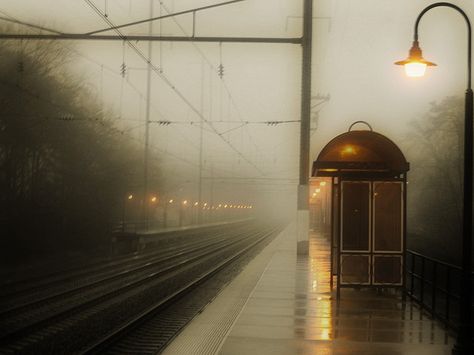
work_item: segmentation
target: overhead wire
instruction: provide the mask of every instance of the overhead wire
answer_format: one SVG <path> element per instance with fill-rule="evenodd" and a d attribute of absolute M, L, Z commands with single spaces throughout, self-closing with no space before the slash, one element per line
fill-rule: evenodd
<path fill-rule="evenodd" d="M 100 68 L 102 77 L 102 71 L 106 70 L 107 71 L 117 76 L 121 76 L 120 72 L 119 72 L 108 66 L 82 53 L 75 48 L 63 42 L 63 45 L 70 50 L 80 57 L 96 65 Z M 2 13 L 9 18 L 1 17 L 0 16 L 0 20 L 3 20 L 19 24 L 36 29 L 44 30 L 59 34 L 64 34 L 58 31 L 33 24 L 25 21 L 21 21 L 7 13 L 3 10 L 0 10 L 0 13 Z M 126 84 L 136 92 L 141 99 L 145 100 L 146 98 L 144 94 L 133 84 L 129 81 L 127 76 Z M 159 116 L 166 117 L 158 108 L 151 104 L 151 108 L 158 113 Z M 130 120 L 129 118 L 125 120 Z"/>
<path fill-rule="evenodd" d="M 0 16 L 0 20 L 13 23 L 22 25 L 28 27 L 45 31 L 60 35 L 64 34 L 63 32 L 57 31 L 57 30 L 42 26 L 33 24 L 19 20 L 10 15 L 3 10 L 0 10 L 0 14 L 1 13 L 6 16 Z"/>
<path fill-rule="evenodd" d="M 233 150 L 244 160 L 250 165 L 252 165 L 255 169 L 261 173 L 263 173 L 258 167 L 241 153 L 230 141 L 226 139 L 213 128 L 211 123 L 206 118 L 202 117 L 204 122 L 211 126 L 211 129 Z M 62 32 L 52 29 L 18 20 L 5 13 L 4 11 L 0 11 L 5 15 L 9 17 L 1 18 L 2 19 L 29 27 L 44 30 L 58 34 L 63 34 Z M 202 116 L 191 103 L 177 89 L 165 76 L 160 75 L 162 79 L 194 112 L 200 116 Z M 110 28 L 116 31 L 118 35 L 125 39 L 124 35 L 116 28 L 114 28 L 114 24 L 109 20 L 107 15 L 102 13 L 90 0 L 85 0 L 94 11 L 96 11 L 103 20 L 109 24 Z M 146 62 L 150 62 L 143 53 L 134 45 L 130 41 L 126 40 L 127 44 Z M 86 59 L 101 66 L 101 71 L 105 68 L 116 75 L 117 72 L 94 60 L 75 51 L 77 53 Z M 150 63 L 154 72 L 158 74 L 162 73 L 161 68 L 155 66 L 154 64 Z M 203 56 L 211 67 L 215 70 L 215 68 L 198 47 L 193 44 Z M 130 85 L 143 99 L 143 94 L 127 80 L 127 84 Z M 232 99 L 230 92 L 227 87 L 228 96 Z M 254 142 L 252 142 L 257 150 L 258 148 Z M 236 1 L 231 1 L 227 3 L 238 2 Z M 174 19 L 175 14 L 171 16 Z M 238 111 L 234 101 L 234 105 Z M 183 31 L 182 27 L 179 25 Z M 250 133 L 249 136 L 251 140 Z"/>
<path fill-rule="evenodd" d="M 265 174 L 261 169 L 238 150 L 230 141 L 221 135 L 219 133 L 213 126 L 211 122 L 200 112 L 168 78 L 159 67 L 154 64 L 138 47 L 129 40 L 127 38 L 111 21 L 108 17 L 105 17 L 98 7 L 90 0 L 83 0 L 110 26 L 110 29 L 115 31 L 119 37 L 126 41 L 130 48 L 132 48 L 138 56 L 144 60 L 150 67 L 154 73 L 158 75 L 168 87 L 172 89 L 179 98 L 197 115 L 206 123 L 207 123 L 212 130 L 239 156 L 250 165 L 263 175 Z"/>
<path fill-rule="evenodd" d="M 120 25 L 116 26 L 115 25 L 108 28 L 92 31 L 84 34 L 91 35 L 112 30 L 117 30 L 121 28 L 133 26 L 140 24 L 145 23 L 152 21 L 160 20 L 171 17 L 175 17 L 179 15 L 196 12 L 208 9 L 226 5 L 239 2 L 246 1 L 244 0 L 232 0 L 226 2 L 215 4 L 210 5 L 183 11 L 163 16 L 155 17 L 150 18 Z"/>
<path fill-rule="evenodd" d="M 130 131 L 144 126 L 145 122 L 142 122 L 138 125 L 121 129 L 111 126 L 106 126 L 103 118 L 99 117 L 93 119 L 84 117 L 52 116 L 42 115 L 44 116 L 32 115 L 21 115 L 24 116 L 39 118 L 38 123 L 40 123 L 45 120 L 64 121 L 82 121 L 95 123 L 99 124 L 108 130 L 111 134 L 119 134 L 123 135 Z M 37 100 L 41 101 L 57 108 L 64 109 L 65 107 L 50 100 L 44 98 L 28 89 L 11 84 L 0 80 L 0 84 L 20 90 Z M 158 152 L 190 165 L 197 166 L 197 164 L 170 152 L 150 144 L 150 148 Z M 140 139 L 130 136 L 126 136 L 126 139 L 143 143 Z M 218 169 L 224 172 L 230 172 L 223 169 Z M 202 168 L 210 171 L 210 168 L 204 167 Z"/>
<path fill-rule="evenodd" d="M 244 160 L 262 174 L 264 173 L 252 162 L 248 159 L 228 140 L 221 136 L 224 133 L 219 133 L 205 117 L 201 117 L 211 128 L 211 132 L 217 135 L 233 150 Z M 1 18 L 3 20 L 19 24 L 36 29 L 48 31 L 53 33 L 62 34 L 62 32 L 52 29 L 18 20 L 9 15 L 3 11 L 0 12 L 9 17 Z M 166 77 L 160 75 L 161 78 L 194 112 L 200 116 L 202 116 L 190 102 L 177 89 Z M 85 0 L 101 17 L 105 21 L 118 33 L 118 35 L 124 37 L 122 33 L 115 28 L 113 28 L 114 24 L 107 18 L 106 14 L 102 14 L 100 10 L 90 0 Z M 114 70 L 82 54 L 76 50 L 72 49 L 79 55 L 88 60 L 100 66 L 102 72 L 104 68 L 116 75 L 121 75 Z M 127 40 L 127 44 L 144 60 L 148 63 L 149 61 L 143 53 L 134 45 Z M 127 80 L 127 84 L 138 93 L 141 98 L 145 97 L 131 82 Z M 200 49 L 193 43 L 195 47 L 201 54 L 212 68 L 215 70 L 215 68 Z M 153 71 L 158 74 L 162 73 L 161 69 L 151 63 Z M 229 97 L 232 101 L 231 92 L 226 88 Z M 238 111 L 234 101 L 233 104 Z M 238 113 L 241 120 L 241 116 L 239 112 Z M 172 15 L 173 20 L 175 15 Z M 258 148 L 253 141 L 256 148 Z M 163 114 L 159 112 L 161 116 Z M 236 1 L 230 1 L 233 2 L 238 2 Z M 183 31 L 182 27 L 179 25 Z"/>
<path fill-rule="evenodd" d="M 243 121 L 242 114 L 233 97 L 225 79 L 221 76 L 221 82 L 227 94 L 231 104 L 235 109 L 237 113 L 238 118 Z M 215 67 L 215 66 L 197 44 L 193 42 L 191 42 L 192 47 L 198 52 L 212 70 L 219 76 L 219 69 Z M 172 20 L 176 24 L 183 34 L 190 36 L 187 32 L 183 27 L 178 21 L 175 16 L 171 16 Z M 259 149 L 258 145 L 255 142 L 251 134 L 247 128 L 246 132 L 249 138 L 250 142 L 254 147 L 257 152 Z M 171 12 L 163 2 L 163 1 L 159 0 L 160 5 L 167 13 L 172 15 Z M 222 43 L 220 43 L 220 59 L 222 62 Z"/>
<path fill-rule="evenodd" d="M 276 126 L 282 124 L 293 123 L 297 123 L 302 121 L 300 120 L 286 120 L 264 121 L 229 121 L 214 121 L 213 124 L 241 124 L 241 126 L 246 125 L 257 125 L 261 124 L 269 126 Z M 162 125 L 180 124 L 185 125 L 196 125 L 200 124 L 200 121 L 181 121 L 159 120 L 149 120 L 149 123 L 156 123 Z M 227 132 L 221 132 L 217 134 L 224 134 Z"/>

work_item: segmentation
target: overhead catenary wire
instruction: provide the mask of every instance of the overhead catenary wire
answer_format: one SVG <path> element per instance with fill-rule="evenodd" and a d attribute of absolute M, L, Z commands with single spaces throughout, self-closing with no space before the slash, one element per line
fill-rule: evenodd
<path fill-rule="evenodd" d="M 152 21 L 160 20 L 171 17 L 175 17 L 181 15 L 205 10 L 234 3 L 245 1 L 246 0 L 232 0 L 226 2 L 215 4 L 183 11 L 162 16 L 154 17 L 142 20 L 132 22 L 116 26 L 115 25 L 108 28 L 92 31 L 85 34 L 91 35 L 108 31 L 113 30 L 117 30 L 121 28 L 133 26 L 140 24 L 145 23 Z M 162 1 L 159 3 L 163 5 Z"/>
<path fill-rule="evenodd" d="M 297 123 L 302 121 L 300 120 L 285 120 L 263 121 L 233 121 L 225 120 L 227 121 L 221 120 L 223 121 L 212 121 L 213 125 L 216 124 L 234 124 L 251 125 L 255 124 L 256 126 L 261 124 L 271 126 L 276 126 L 282 124 L 293 123 Z M 194 125 L 200 124 L 200 121 L 181 121 L 159 120 L 150 120 L 149 123 L 156 123 L 161 125 L 182 124 L 187 125 L 185 124 Z M 223 133 L 217 133 L 220 134 L 225 134 Z"/>
<path fill-rule="evenodd" d="M 25 117 L 33 117 L 38 118 L 39 123 L 46 121 L 82 122 L 86 122 L 98 124 L 105 128 L 109 131 L 109 134 L 117 134 L 124 135 L 126 139 L 142 143 L 144 143 L 138 138 L 126 135 L 128 132 L 144 126 L 144 122 L 134 126 L 122 129 L 107 125 L 105 120 L 100 115 L 95 117 L 79 117 L 66 114 L 60 116 L 44 115 L 14 115 L 10 114 L 6 116 Z M 18 89 L 29 95 L 33 99 L 39 100 L 52 106 L 57 108 L 64 109 L 64 107 L 50 100 L 45 99 L 32 91 L 0 80 L 0 84 L 10 86 L 15 89 Z M 197 164 L 180 156 L 158 147 L 154 145 L 150 145 L 150 148 L 155 151 L 166 155 L 174 159 L 196 167 Z M 231 174 L 234 173 L 223 169 L 219 168 L 220 171 Z M 203 169 L 211 171 L 209 167 L 203 167 Z"/>
<path fill-rule="evenodd" d="M 208 124 L 211 128 L 210 132 L 211 131 L 212 131 L 216 134 L 237 153 L 244 160 L 248 163 L 253 166 L 260 172 L 261 172 L 255 164 L 249 160 L 239 151 L 236 148 L 231 142 L 226 139 L 222 137 L 223 132 L 219 132 L 214 128 L 212 123 L 211 123 L 203 117 L 202 117 L 204 122 Z M 180 94 L 177 90 L 172 84 L 172 83 L 168 81 L 167 83 L 180 97 L 179 93 Z M 200 116 L 201 116 L 198 111 L 197 113 L 193 105 L 189 105 L 193 110 L 195 112 Z M 101 71 L 105 69 L 110 69 L 103 66 L 105 65 L 100 64 L 101 66 Z M 132 49 L 134 47 L 134 50 L 140 52 L 140 50 L 134 46 L 132 45 Z M 185 97 L 181 97 L 184 101 L 190 104 L 186 99 Z M 140 91 L 135 88 L 135 90 L 139 93 L 141 97 L 143 96 L 140 92 Z M 147 58 L 143 56 L 143 52 L 142 54 L 142 59 L 146 60 Z M 228 91 L 228 94 L 230 98 L 231 96 L 230 91 Z M 155 73 L 157 68 L 155 65 L 154 68 Z M 109 70 L 115 74 L 117 74 L 115 71 Z M 127 41 L 130 47 L 131 43 Z M 133 87 L 129 81 L 128 84 L 132 86 Z M 103 17 L 102 13 L 100 17 Z M 35 27 L 33 24 L 31 27 Z M 236 107 L 235 105 L 236 109 L 238 109 L 237 105 Z M 91 5 L 95 5 L 93 4 L 91 3 Z"/>
<path fill-rule="evenodd" d="M 237 117 L 243 122 L 242 114 L 234 99 L 228 86 L 223 76 L 220 76 L 220 84 L 222 85 L 226 92 L 231 105 L 232 105 L 237 113 Z M 206 55 L 196 43 L 191 42 L 192 47 L 198 52 L 205 61 L 210 68 L 219 76 L 219 68 L 216 68 L 214 64 L 210 61 Z M 175 16 L 171 16 L 172 20 L 176 24 L 183 34 L 190 36 L 183 27 L 178 21 Z M 253 145 L 256 151 L 259 151 L 259 147 L 255 142 L 251 134 L 247 128 L 246 132 L 249 138 L 250 143 Z M 160 0 L 160 5 L 167 13 L 172 15 L 171 11 L 167 8 L 165 4 Z M 222 42 L 220 42 L 220 61 L 222 61 Z"/>
<path fill-rule="evenodd" d="M 227 144 L 240 156 L 248 163 L 253 166 L 258 170 L 260 170 L 255 165 L 255 164 L 248 159 L 240 152 L 238 152 L 236 147 L 232 145 L 230 141 L 222 137 L 222 133 L 214 132 Z M 221 81 L 226 89 L 229 100 L 233 106 L 234 106 L 239 118 L 243 121 L 241 113 L 232 96 L 228 87 L 224 80 Z M 120 75 L 114 70 L 85 56 L 73 49 L 79 55 L 92 62 L 100 66 L 102 71 L 105 69 L 116 75 Z M 217 70 L 214 66 L 200 49 L 193 43 L 191 44 L 196 48 L 206 61 L 212 68 L 212 69 Z M 140 90 L 133 86 L 131 82 L 127 79 L 127 84 L 135 90 L 142 99 L 143 95 Z M 96 6 L 97 12 L 111 27 L 113 25 L 104 15 L 100 13 L 100 11 Z M 21 22 L 27 26 L 38 29 L 42 26 L 37 26 L 33 24 L 28 24 L 24 22 L 14 19 L 19 23 Z M 247 133 L 251 142 L 257 150 L 259 150 L 258 146 L 254 142 L 251 135 L 247 129 Z M 173 86 L 171 82 L 164 80 L 172 90 L 177 91 L 176 87 Z M 183 28 L 179 24 L 174 17 L 173 13 L 171 16 L 184 32 L 185 32 Z M 138 53 L 141 58 L 146 61 L 147 59 L 142 53 Z M 155 65 L 154 69 L 155 73 L 157 69 L 161 72 L 161 68 L 158 68 Z M 94 4 L 89 1 L 88 2 L 94 9 Z M 132 47 L 134 47 L 128 40 L 127 44 Z M 203 121 L 212 126 L 205 118 Z M 124 39 L 123 34 L 119 33 L 119 36 Z M 134 50 L 140 52 L 138 48 L 135 47 Z M 194 107 L 191 105 L 189 106 L 196 112 Z M 182 98 L 185 102 L 187 101 L 183 96 Z M 58 32 L 60 31 L 51 30 L 54 32 Z M 245 123 L 243 127 L 247 128 Z M 211 130 L 215 129 L 211 126 Z M 188 106 L 191 103 L 187 102 Z M 177 92 L 178 96 L 181 94 Z"/>
<path fill-rule="evenodd" d="M 32 28 L 39 30 L 45 31 L 60 35 L 64 34 L 63 32 L 57 31 L 57 30 L 42 26 L 33 24 L 27 22 L 21 21 L 13 17 L 7 13 L 3 10 L 0 10 L 0 14 L 1 13 L 6 16 L 0 16 L 0 20 L 17 24 Z"/>
<path fill-rule="evenodd" d="M 85 55 L 73 47 L 66 44 L 65 43 L 65 47 L 72 51 L 77 55 L 82 58 L 98 66 L 100 73 L 101 79 L 105 70 L 117 76 L 123 77 L 121 73 L 102 63 L 97 61 L 89 56 Z M 0 20 L 3 20 L 22 25 L 29 27 L 35 30 L 44 30 L 60 34 L 63 34 L 61 32 L 41 26 L 27 22 L 19 20 L 7 13 L 3 10 L 0 10 L 0 14 L 1 13 L 8 17 L 0 17 Z M 129 81 L 127 76 L 126 84 L 133 90 L 137 93 L 140 99 L 146 100 L 145 95 L 133 84 Z M 161 117 L 166 117 L 163 113 L 152 104 L 151 103 L 151 108 Z M 39 94 L 32 94 L 32 96 L 38 96 L 39 98 Z M 122 119 L 129 121 L 132 119 Z M 25 88 L 23 91 L 27 91 Z"/>
<path fill-rule="evenodd" d="M 202 118 L 202 119 L 214 132 L 216 134 L 240 157 L 248 164 L 255 168 L 260 174 L 264 175 L 264 172 L 260 168 L 237 149 L 234 145 L 214 128 L 212 124 L 185 96 L 168 78 L 159 67 L 154 64 L 146 55 L 121 32 L 109 18 L 105 17 L 98 7 L 90 0 L 83 0 L 110 26 L 110 29 L 115 31 L 119 37 L 126 41 L 130 48 L 132 48 L 138 56 L 148 64 L 154 73 L 158 75 L 167 86 L 174 91 L 177 96 L 198 116 Z"/>
<path fill-rule="evenodd" d="M 15 84 L 0 80 L 0 84 L 9 87 L 13 90 L 21 90 L 24 94 L 28 95 L 31 99 L 40 101 L 60 110 L 59 115 L 43 115 L 33 114 L 29 115 L 7 114 L 3 116 L 26 117 L 38 118 L 37 123 L 31 126 L 36 126 L 36 125 L 46 121 L 52 121 L 68 123 L 73 122 L 83 122 L 97 124 L 101 126 L 107 130 L 109 134 L 119 134 L 123 136 L 128 140 L 144 143 L 139 139 L 126 134 L 129 132 L 144 126 L 146 122 L 140 122 L 140 124 L 125 128 L 120 129 L 111 125 L 106 125 L 112 121 L 104 119 L 100 113 L 96 116 L 74 116 L 68 112 L 68 108 L 33 91 L 32 90 Z M 197 166 L 197 164 L 180 156 L 150 144 L 151 149 L 157 152 L 165 155 L 189 165 Z M 224 173 L 234 174 L 236 173 L 220 168 L 218 170 Z M 210 171 L 210 167 L 203 167 L 204 170 Z"/>

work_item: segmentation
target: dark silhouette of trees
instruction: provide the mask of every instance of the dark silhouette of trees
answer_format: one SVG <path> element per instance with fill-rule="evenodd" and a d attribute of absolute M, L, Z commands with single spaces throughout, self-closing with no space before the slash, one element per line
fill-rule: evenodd
<path fill-rule="evenodd" d="M 19 42 L 0 46 L 1 65 L 0 70 L 0 219 L 2 234 L 0 247 L 3 256 L 12 256 L 12 250 L 25 253 L 64 248 L 89 248 L 104 245 L 107 241 L 111 224 L 121 219 L 123 201 L 125 194 L 140 185 L 143 168 L 143 147 L 125 132 L 118 130 L 96 99 L 82 82 L 67 73 L 67 68 L 64 64 L 73 59 L 73 55 L 59 42 Z M 155 158 L 150 169 L 155 175 L 158 168 Z"/>
<path fill-rule="evenodd" d="M 409 199 L 408 203 L 409 219 L 409 246 L 437 257 L 454 262 L 459 263 L 462 215 L 463 140 L 464 108 L 464 100 L 460 97 L 447 97 L 439 103 L 433 103 L 428 113 L 420 119 L 412 122 L 409 144 L 411 170 L 409 174 Z"/>

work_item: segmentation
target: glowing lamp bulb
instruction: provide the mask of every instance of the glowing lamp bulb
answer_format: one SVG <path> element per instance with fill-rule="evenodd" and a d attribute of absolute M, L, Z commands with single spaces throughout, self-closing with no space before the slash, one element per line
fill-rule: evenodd
<path fill-rule="evenodd" d="M 424 76 L 427 66 L 436 66 L 436 64 L 428 61 L 424 59 L 422 55 L 422 51 L 419 46 L 418 40 L 415 40 L 412 45 L 409 51 L 409 54 L 407 59 L 395 62 L 394 64 L 404 66 L 405 72 L 408 77 L 420 77 Z"/>
<path fill-rule="evenodd" d="M 404 65 L 405 72 L 408 77 L 423 77 L 426 71 L 427 64 L 418 62 L 409 62 Z"/>

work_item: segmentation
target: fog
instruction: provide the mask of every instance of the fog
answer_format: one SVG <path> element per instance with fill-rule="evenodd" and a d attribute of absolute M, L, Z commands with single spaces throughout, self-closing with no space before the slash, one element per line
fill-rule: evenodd
<path fill-rule="evenodd" d="M 299 129 L 301 90 L 301 47 L 293 44 L 262 44 L 154 42 L 151 59 L 157 70 L 151 74 L 150 126 L 150 169 L 147 195 L 156 195 L 161 203 L 189 201 L 191 205 L 199 200 L 199 175 L 202 182 L 201 203 L 212 208 L 227 204 L 252 206 L 252 214 L 292 217 L 296 210 L 296 194 L 299 170 Z M 417 14 L 432 1 L 351 0 L 314 0 L 312 87 L 313 103 L 311 142 L 311 163 L 331 138 L 346 131 L 353 121 L 363 120 L 398 144 L 412 165 L 409 174 L 409 232 L 419 234 L 419 197 L 416 193 L 420 179 L 411 183 L 410 176 L 418 176 L 414 162 L 426 159 L 417 155 L 420 149 L 410 136 L 414 130 L 412 122 L 423 119 L 434 102 L 442 102 L 447 96 L 462 96 L 466 85 L 466 28 L 461 16 L 450 9 L 434 9 L 420 23 L 420 44 L 425 58 L 439 64 L 422 79 L 408 79 L 393 62 L 406 58 L 413 38 L 413 27 Z M 109 205 L 114 212 L 107 223 L 120 220 L 124 210 L 122 197 L 143 194 L 143 152 L 147 103 L 147 74 L 145 61 L 137 55 L 137 50 L 147 54 L 147 42 L 128 43 L 120 41 L 88 41 L 57 42 L 69 54 L 56 75 L 69 77 L 66 81 L 78 82 L 99 105 L 98 111 L 121 132 L 123 139 L 136 145 L 138 152 L 133 158 L 122 157 L 134 178 L 117 189 L 123 192 Z M 149 1 L 107 0 L 80 1 L 74 0 L 0 1 L 0 16 L 43 26 L 67 33 L 83 33 L 109 27 L 94 10 L 93 5 L 115 25 L 150 18 Z M 248 0 L 196 13 L 195 36 L 301 37 L 302 1 L 286 0 Z M 153 35 L 188 36 L 193 32 L 192 14 L 154 22 Z M 193 0 L 155 0 L 153 16 L 158 16 L 214 4 L 215 1 Z M 29 47 L 24 40 L 4 41 L 11 54 L 28 56 Z M 4 20 L 3 32 L 15 33 L 38 32 Z M 148 34 L 148 23 L 122 29 L 124 34 Z M 452 1 L 464 9 L 469 16 L 474 17 L 473 1 Z M 129 204 L 126 219 L 138 218 L 140 205 Z M 162 209 L 149 211 L 151 219 L 161 219 Z M 24 75 L 39 68 L 26 67 Z M 224 68 L 222 77 L 217 73 L 220 65 Z M 418 239 L 417 248 L 427 239 Z"/>

